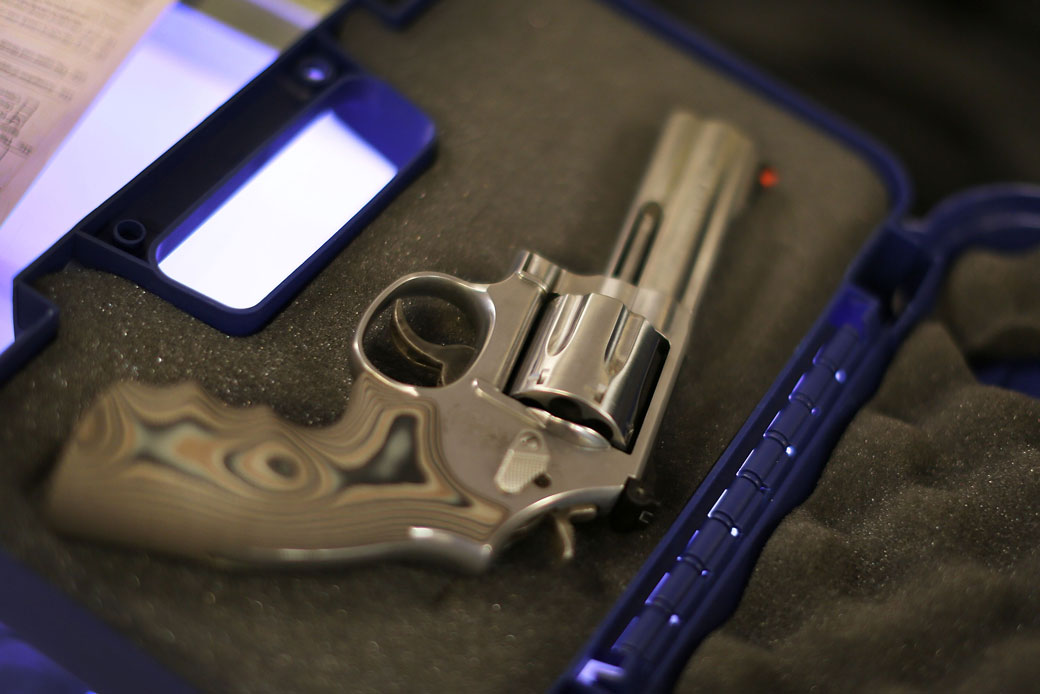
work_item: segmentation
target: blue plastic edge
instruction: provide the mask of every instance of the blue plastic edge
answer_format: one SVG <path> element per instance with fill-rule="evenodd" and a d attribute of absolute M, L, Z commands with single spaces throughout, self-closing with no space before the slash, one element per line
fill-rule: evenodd
<path fill-rule="evenodd" d="M 161 665 L 48 584 L 37 575 L 18 564 L 0 551 L 0 583 L 3 587 L 0 620 L 14 631 L 20 639 L 42 652 L 65 670 L 95 691 L 107 694 L 133 693 L 147 691 L 156 694 L 189 694 L 195 690 L 172 674 Z"/>

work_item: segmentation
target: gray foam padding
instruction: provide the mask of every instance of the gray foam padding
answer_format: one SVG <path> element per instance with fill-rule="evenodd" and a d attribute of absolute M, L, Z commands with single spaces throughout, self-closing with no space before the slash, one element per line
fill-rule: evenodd
<path fill-rule="evenodd" d="M 1037 359 L 1040 349 L 1040 294 L 1040 252 L 1033 250 L 1022 258 L 1020 254 L 974 253 L 964 257 L 951 271 L 948 288 L 937 311 L 968 358 L 976 360 L 1014 359 Z"/>
<path fill-rule="evenodd" d="M 1040 679 L 1040 504 L 1040 400 L 1012 391 L 978 384 L 969 367 L 969 359 L 1040 359 L 1040 308 L 1036 294 L 1040 252 L 1016 256 L 977 252 L 966 255 L 951 270 L 935 318 L 916 329 L 902 347 L 874 399 L 858 413 L 836 448 L 813 495 L 781 523 L 765 547 L 734 618 L 706 640 L 683 675 L 678 690 L 686 692 L 806 691 L 921 692 L 1034 692 Z"/>
<path fill-rule="evenodd" d="M 408 188 L 267 327 L 252 337 L 229 338 L 118 277 L 73 266 L 37 284 L 62 311 L 59 338 L 1 389 L 0 541 L 4 548 L 202 690 L 215 692 L 464 691 L 533 691 L 550 685 L 596 626 L 773 379 L 838 284 L 845 266 L 888 209 L 881 179 L 862 159 L 829 137 L 594 1 L 443 0 L 398 35 L 362 11 L 348 17 L 341 39 L 348 52 L 423 108 L 439 126 L 439 151 L 433 166 Z M 732 230 L 713 278 L 654 456 L 662 512 L 646 532 L 617 535 L 599 521 L 580 527 L 577 559 L 559 566 L 547 530 L 517 542 L 487 574 L 473 577 L 419 564 L 375 563 L 318 570 L 229 572 L 161 556 L 61 538 L 44 526 L 37 507 L 39 486 L 80 413 L 107 385 L 127 377 L 160 384 L 192 379 L 232 405 L 267 404 L 293 422 L 319 426 L 338 419 L 350 394 L 347 347 L 360 313 L 382 288 L 404 273 L 435 269 L 480 282 L 503 278 L 517 250 L 528 248 L 580 272 L 601 271 L 665 114 L 676 105 L 732 120 L 746 131 L 781 175 L 779 186 L 758 198 Z"/>

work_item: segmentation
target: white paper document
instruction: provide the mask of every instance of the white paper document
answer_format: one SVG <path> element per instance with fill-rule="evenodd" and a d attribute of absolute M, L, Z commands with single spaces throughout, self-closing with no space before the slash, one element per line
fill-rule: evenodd
<path fill-rule="evenodd" d="M 0 221 L 5 218 L 76 122 L 130 50 L 172 0 L 0 0 Z"/>

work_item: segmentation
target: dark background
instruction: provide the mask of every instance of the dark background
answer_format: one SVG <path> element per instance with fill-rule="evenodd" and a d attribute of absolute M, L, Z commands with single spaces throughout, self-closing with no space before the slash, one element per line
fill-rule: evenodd
<path fill-rule="evenodd" d="M 916 189 L 914 213 L 923 213 L 949 194 L 976 184 L 1015 180 L 1040 182 L 1040 92 L 1040 6 L 1004 0 L 944 2 L 925 0 L 854 2 L 823 2 L 819 0 L 786 0 L 782 2 L 710 0 L 656 0 L 657 4 L 766 71 L 855 124 L 889 147 L 903 162 Z"/>

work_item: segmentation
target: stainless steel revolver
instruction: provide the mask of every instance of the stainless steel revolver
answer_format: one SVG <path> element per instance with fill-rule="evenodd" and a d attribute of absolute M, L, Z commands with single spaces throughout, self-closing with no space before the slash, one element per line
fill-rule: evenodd
<path fill-rule="evenodd" d="M 566 552 L 573 552 L 572 518 L 610 512 L 627 486 L 642 477 L 681 363 L 692 322 L 725 231 L 750 190 L 756 160 L 752 143 L 731 125 L 677 111 L 668 119 L 604 275 L 576 275 L 533 253 L 521 253 L 510 275 L 496 284 L 475 284 L 432 271 L 404 276 L 380 294 L 364 314 L 350 347 L 354 381 L 346 414 L 336 423 L 323 429 L 290 425 L 263 407 L 232 409 L 190 383 L 161 388 L 132 382 L 118 383 L 87 411 L 59 459 L 46 494 L 45 513 L 55 527 L 69 533 L 219 562 L 248 563 L 319 563 L 395 556 L 439 558 L 473 570 L 482 569 L 513 538 L 548 513 L 564 533 Z M 438 344 L 415 331 L 402 306 L 432 296 L 457 308 L 474 327 L 474 347 Z M 396 348 L 407 360 L 437 373 L 435 385 L 418 385 L 394 379 L 376 366 L 364 345 L 376 319 L 385 321 Z"/>

